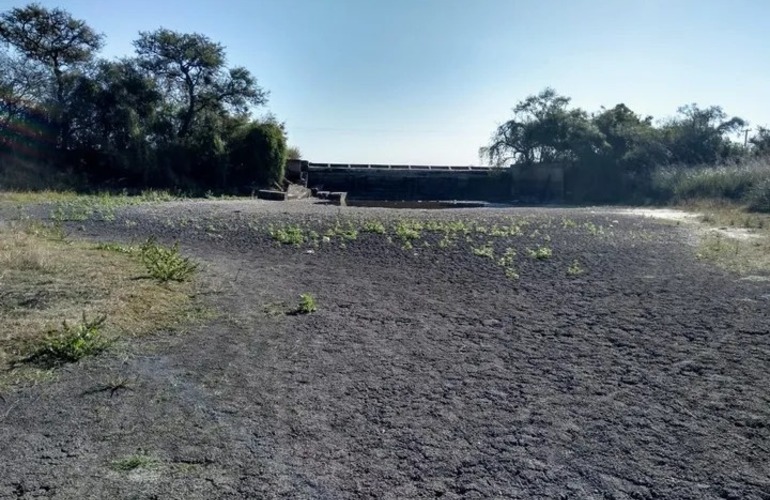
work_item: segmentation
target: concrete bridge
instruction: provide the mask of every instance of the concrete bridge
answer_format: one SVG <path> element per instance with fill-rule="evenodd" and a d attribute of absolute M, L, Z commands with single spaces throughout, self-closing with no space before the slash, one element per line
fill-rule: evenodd
<path fill-rule="evenodd" d="M 520 201 L 529 202 L 562 201 L 564 170 L 560 165 L 539 165 L 528 167 L 514 166 L 503 168 L 484 166 L 412 165 L 320 163 L 291 159 L 287 164 L 287 176 L 309 187 L 329 191 L 347 191 L 349 199 L 372 200 L 476 200 L 505 202 Z"/>

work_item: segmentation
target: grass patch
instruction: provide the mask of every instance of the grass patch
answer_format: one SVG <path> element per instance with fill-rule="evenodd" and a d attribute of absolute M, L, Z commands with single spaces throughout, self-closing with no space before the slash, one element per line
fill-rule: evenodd
<path fill-rule="evenodd" d="M 299 314 L 309 314 L 317 311 L 318 307 L 315 299 L 312 294 L 306 293 L 300 294 L 300 301 L 296 311 Z"/>
<path fill-rule="evenodd" d="M 97 206 L 122 206 L 143 203 L 161 202 L 177 200 L 184 198 L 164 190 L 145 190 L 137 195 L 129 195 L 125 193 L 111 193 L 107 192 L 92 194 L 84 194 L 69 190 L 53 190 L 15 191 L 0 191 L 0 202 L 5 202 L 19 204 L 37 204 L 41 203 L 70 204 L 77 204 Z"/>
<path fill-rule="evenodd" d="M 759 273 L 770 274 L 770 214 L 749 212 L 744 205 L 724 200 L 698 200 L 680 204 L 678 208 L 702 214 L 699 221 L 712 228 L 702 235 L 697 253 L 698 258 L 708 261 L 734 272 L 741 274 Z M 736 230 L 734 237 L 729 234 Z"/>
<path fill-rule="evenodd" d="M 751 159 L 740 164 L 726 164 L 695 167 L 683 166 L 670 166 L 658 169 L 653 173 L 652 186 L 656 194 L 660 199 L 678 201 L 697 199 L 727 199 L 743 203 L 749 203 L 752 198 L 756 200 L 760 211 L 764 205 L 762 201 L 765 194 L 765 189 L 770 188 L 770 157 Z"/>
<path fill-rule="evenodd" d="M 385 234 L 386 230 L 385 226 L 382 222 L 378 221 L 367 221 L 363 223 L 362 232 L 368 233 L 381 234 Z"/>
<path fill-rule="evenodd" d="M 200 318 L 200 311 L 192 300 L 195 285 L 191 282 L 161 284 L 156 281 L 135 279 L 146 274 L 143 264 L 135 254 L 116 251 L 112 248 L 95 248 L 93 243 L 70 240 L 52 239 L 20 225 L 0 226 L 0 354 L 0 385 L 33 382 L 41 378 L 35 374 L 40 371 L 32 365 L 19 365 L 18 361 L 40 349 L 68 353 L 64 358 L 75 358 L 104 342 L 178 328 L 183 324 Z M 99 335 L 94 335 L 88 324 L 105 315 L 109 320 L 99 325 Z M 67 328 L 61 327 L 66 319 Z"/>
<path fill-rule="evenodd" d="M 293 245 L 297 246 L 302 245 L 305 241 L 305 237 L 303 229 L 297 225 L 290 225 L 278 228 L 270 227 L 269 230 L 269 234 L 271 238 L 281 244 L 288 245 Z"/>
<path fill-rule="evenodd" d="M 128 472 L 139 469 L 145 469 L 154 467 L 159 463 L 156 459 L 141 452 L 140 454 L 132 455 L 110 462 L 110 469 L 120 472 Z"/>
<path fill-rule="evenodd" d="M 486 245 L 472 248 L 473 255 L 484 257 L 491 259 L 494 259 L 494 250 L 491 244 Z"/>
<path fill-rule="evenodd" d="M 105 349 L 108 344 L 103 334 L 103 327 L 107 318 L 103 315 L 88 320 L 84 312 L 82 320 L 75 324 L 70 324 L 65 320 L 62 324 L 61 328 L 49 333 L 41 344 L 32 351 L 26 360 L 47 365 L 54 365 L 78 361 L 87 356 L 97 354 Z"/>
<path fill-rule="evenodd" d="M 585 273 L 585 270 L 579 261 L 575 260 L 567 269 L 567 275 L 573 277 L 581 275 Z"/>
<path fill-rule="evenodd" d="M 396 235 L 401 239 L 404 246 L 412 247 L 412 242 L 420 238 L 421 236 L 421 232 L 424 227 L 422 223 L 418 221 L 401 220 L 396 224 L 395 231 Z"/>
<path fill-rule="evenodd" d="M 528 249 L 528 255 L 532 258 L 538 260 L 546 260 L 552 258 L 553 253 L 550 247 L 540 246 L 534 249 Z"/>
<path fill-rule="evenodd" d="M 190 258 L 182 256 L 179 252 L 177 242 L 171 247 L 166 247 L 159 245 L 151 238 L 144 243 L 140 250 L 141 260 L 148 271 L 151 277 L 161 282 L 175 281 L 179 282 L 188 281 L 198 269 L 198 265 L 190 260 Z"/>

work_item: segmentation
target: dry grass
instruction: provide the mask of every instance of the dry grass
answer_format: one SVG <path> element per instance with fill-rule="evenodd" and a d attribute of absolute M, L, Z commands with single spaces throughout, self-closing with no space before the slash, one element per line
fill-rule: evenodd
<path fill-rule="evenodd" d="M 19 378 L 17 371 L 25 368 L 9 369 L 12 364 L 40 343 L 50 331 L 60 327 L 64 320 L 74 324 L 82 318 L 84 313 L 88 316 L 107 315 L 107 322 L 104 331 L 108 338 L 137 336 L 177 327 L 186 319 L 195 317 L 196 307 L 192 300 L 194 283 L 179 283 L 159 284 L 153 280 L 143 278 L 147 273 L 136 255 L 108 250 L 100 250 L 86 242 L 56 240 L 47 238 L 39 232 L 31 234 L 20 227 L 0 227 L 0 381 Z"/>
<path fill-rule="evenodd" d="M 683 209 L 702 214 L 701 221 L 710 228 L 700 242 L 699 256 L 740 274 L 770 274 L 770 214 L 750 213 L 741 205 L 725 201 L 698 201 L 680 205 Z"/>
<path fill-rule="evenodd" d="M 41 190 L 37 191 L 5 191 L 0 191 L 0 202 L 5 202 L 17 204 L 40 203 L 71 202 L 84 196 L 72 191 Z"/>

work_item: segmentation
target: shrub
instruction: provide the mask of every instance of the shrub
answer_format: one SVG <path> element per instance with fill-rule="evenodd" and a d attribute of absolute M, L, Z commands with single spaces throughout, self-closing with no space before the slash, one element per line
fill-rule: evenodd
<path fill-rule="evenodd" d="M 748 193 L 746 199 L 748 203 L 748 208 L 752 211 L 770 213 L 770 177 L 768 177 L 754 185 Z"/>
<path fill-rule="evenodd" d="M 140 249 L 141 260 L 147 269 L 151 277 L 161 282 L 174 281 L 186 281 L 193 275 L 198 268 L 198 265 L 192 262 L 189 258 L 181 256 L 178 249 L 178 242 L 169 248 L 156 244 L 154 238 L 150 238 L 144 243 Z"/>
<path fill-rule="evenodd" d="M 733 200 L 744 200 L 756 185 L 770 177 L 770 159 L 755 159 L 742 164 L 725 164 L 709 166 L 692 167 L 688 166 L 671 166 L 658 169 L 653 173 L 652 184 L 655 196 L 663 200 L 678 200 L 704 198 L 725 198 Z"/>
<path fill-rule="evenodd" d="M 317 304 L 314 297 L 308 293 L 304 293 L 300 295 L 300 302 L 296 313 L 303 314 L 308 314 L 317 311 Z"/>
<path fill-rule="evenodd" d="M 105 349 L 107 345 L 101 331 L 107 317 L 103 315 L 89 320 L 84 312 L 82 319 L 77 325 L 71 325 L 64 320 L 60 329 L 50 333 L 41 345 L 27 358 L 32 361 L 40 361 L 52 364 L 58 364 L 77 361 L 87 356 L 95 354 Z"/>
<path fill-rule="evenodd" d="M 271 187 L 283 182 L 287 155 L 287 148 L 285 134 L 280 125 L 268 122 L 269 123 L 253 123 L 238 137 L 233 142 L 231 146 L 231 172 L 230 183 L 239 188 L 263 186 Z"/>

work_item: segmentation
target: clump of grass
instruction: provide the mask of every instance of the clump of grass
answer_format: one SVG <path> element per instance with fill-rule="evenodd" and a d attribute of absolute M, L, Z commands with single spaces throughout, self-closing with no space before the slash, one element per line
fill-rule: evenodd
<path fill-rule="evenodd" d="M 445 234 L 438 243 L 438 247 L 443 249 L 448 248 L 452 245 L 453 241 L 449 234 Z"/>
<path fill-rule="evenodd" d="M 502 255 L 498 261 L 498 264 L 503 267 L 509 267 L 513 262 L 517 254 L 514 248 L 507 248 L 503 255 Z"/>
<path fill-rule="evenodd" d="M 116 471 L 123 472 L 128 472 L 142 468 L 149 468 L 153 467 L 157 464 L 157 460 L 141 452 L 140 454 L 132 455 L 110 462 L 110 468 Z"/>
<path fill-rule="evenodd" d="M 273 239 L 281 244 L 290 244 L 298 246 L 305 242 L 305 236 L 302 228 L 297 225 L 290 225 L 285 227 L 275 228 L 271 227 L 269 230 L 269 234 Z"/>
<path fill-rule="evenodd" d="M 95 245 L 93 249 L 108 251 L 130 255 L 136 253 L 137 248 L 132 246 L 127 246 L 112 242 L 100 242 Z"/>
<path fill-rule="evenodd" d="M 520 276 L 519 275 L 515 268 L 511 266 L 510 266 L 505 269 L 505 274 L 508 279 L 514 280 L 518 280 Z"/>
<path fill-rule="evenodd" d="M 84 312 L 81 321 L 74 325 L 70 325 L 65 319 L 61 328 L 49 334 L 40 345 L 28 356 L 27 360 L 35 362 L 42 362 L 50 364 L 59 364 L 79 361 L 82 358 L 99 353 L 107 347 L 107 342 L 102 333 L 102 329 L 106 321 L 106 315 L 101 315 L 89 320 Z"/>
<path fill-rule="evenodd" d="M 300 301 L 296 312 L 299 314 L 309 314 L 317 311 L 318 307 L 314 296 L 309 293 L 304 293 L 300 295 Z"/>
<path fill-rule="evenodd" d="M 490 244 L 486 245 L 472 248 L 473 255 L 484 257 L 491 259 L 494 259 L 494 247 Z"/>
<path fill-rule="evenodd" d="M 351 225 L 346 228 L 339 227 L 335 228 L 335 234 L 342 238 L 343 240 L 348 241 L 355 241 L 358 236 L 358 230 Z"/>
<path fill-rule="evenodd" d="M 381 234 L 385 234 L 386 229 L 383 223 L 379 221 L 367 221 L 363 224 L 362 231 L 368 233 Z"/>
<path fill-rule="evenodd" d="M 424 227 L 420 222 L 402 220 L 397 223 L 395 230 L 397 236 L 406 244 L 420 238 L 421 232 Z"/>
<path fill-rule="evenodd" d="M 25 272 L 32 272 L 44 274 L 48 274 L 54 272 L 56 268 L 48 251 L 41 245 L 35 244 L 34 238 L 23 233 L 16 233 L 11 235 L 8 239 L 0 240 L 0 267 L 6 270 L 13 270 Z"/>
<path fill-rule="evenodd" d="M 600 235 L 604 232 L 602 227 L 594 223 L 589 221 L 584 224 L 584 227 L 590 234 L 595 236 Z"/>
<path fill-rule="evenodd" d="M 180 282 L 189 280 L 198 269 L 198 265 L 180 254 L 178 248 L 178 242 L 171 247 L 165 247 L 157 244 L 153 238 L 149 238 L 142 246 L 140 250 L 141 260 L 148 271 L 151 277 L 161 282 L 176 281 Z"/>
<path fill-rule="evenodd" d="M 552 257 L 553 253 L 550 247 L 540 246 L 536 248 L 528 250 L 528 255 L 532 258 L 539 260 L 546 260 Z"/>
<path fill-rule="evenodd" d="M 567 271 L 567 275 L 572 277 L 577 276 L 582 274 L 586 271 L 585 270 L 579 262 L 580 261 L 575 260 L 568 268 Z"/>

